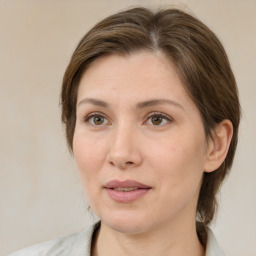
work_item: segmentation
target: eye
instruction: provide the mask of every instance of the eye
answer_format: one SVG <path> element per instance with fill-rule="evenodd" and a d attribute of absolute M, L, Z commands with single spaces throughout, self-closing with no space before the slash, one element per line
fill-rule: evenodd
<path fill-rule="evenodd" d="M 104 116 L 100 114 L 93 113 L 91 114 L 90 115 L 86 117 L 85 122 L 89 122 L 92 125 L 97 126 L 101 126 L 107 124 L 108 121 L 107 120 Z"/>
<path fill-rule="evenodd" d="M 165 124 L 171 121 L 171 118 L 161 113 L 154 113 L 156 114 L 152 114 L 147 117 L 147 119 L 146 123 L 147 123 L 154 126 L 160 126 Z"/>

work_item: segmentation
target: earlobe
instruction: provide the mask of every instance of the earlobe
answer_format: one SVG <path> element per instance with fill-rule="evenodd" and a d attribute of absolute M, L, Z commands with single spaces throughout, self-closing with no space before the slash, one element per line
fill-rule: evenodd
<path fill-rule="evenodd" d="M 230 120 L 224 119 L 221 123 L 217 124 L 214 130 L 213 129 L 212 137 L 213 137 L 209 143 L 207 150 L 207 158 L 204 167 L 204 171 L 207 172 L 212 172 L 219 168 L 225 159 L 229 148 L 233 133 L 233 126 Z"/>

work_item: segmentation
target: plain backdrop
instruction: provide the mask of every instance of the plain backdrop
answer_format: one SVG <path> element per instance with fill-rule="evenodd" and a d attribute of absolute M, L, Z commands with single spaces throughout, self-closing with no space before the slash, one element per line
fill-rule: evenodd
<path fill-rule="evenodd" d="M 29 245 L 81 230 L 87 227 L 94 219 L 87 211 L 87 207 L 73 158 L 68 153 L 60 119 L 59 96 L 62 77 L 71 55 L 80 38 L 98 21 L 108 15 L 131 6 L 141 5 L 154 8 L 173 4 L 192 13 L 210 27 L 219 37 L 227 51 L 237 80 L 243 112 L 238 149 L 231 173 L 224 185 L 219 196 L 221 200 L 217 219 L 212 226 L 219 242 L 225 250 L 228 256 L 255 256 L 256 232 L 256 86 L 256 1 L 236 0 L 147 1 L 95 0 L 0 0 L 0 160 L 0 255 L 5 255 Z"/>

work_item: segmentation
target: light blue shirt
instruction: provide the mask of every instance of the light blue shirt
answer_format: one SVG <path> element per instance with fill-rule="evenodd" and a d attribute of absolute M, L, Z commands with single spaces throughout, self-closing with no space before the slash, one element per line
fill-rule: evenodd
<path fill-rule="evenodd" d="M 96 223 L 88 229 L 81 232 L 66 236 L 54 239 L 50 241 L 34 245 L 17 252 L 9 255 L 10 256 L 90 256 L 91 251 L 91 247 L 92 237 L 94 232 L 98 227 L 100 223 Z M 223 252 L 220 248 L 216 240 L 212 231 L 209 229 L 207 230 L 208 236 L 206 251 L 206 256 L 225 256 Z"/>

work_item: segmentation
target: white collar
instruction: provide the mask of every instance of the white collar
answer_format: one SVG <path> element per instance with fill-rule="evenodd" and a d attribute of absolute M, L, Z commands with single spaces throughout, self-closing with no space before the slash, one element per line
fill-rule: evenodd
<path fill-rule="evenodd" d="M 208 238 L 207 238 L 206 255 L 204 256 L 225 256 L 225 255 L 221 248 L 220 248 L 218 243 L 211 229 L 209 228 L 207 228 L 207 232 Z"/>
<path fill-rule="evenodd" d="M 207 239 L 206 252 L 205 256 L 225 256 L 224 252 L 223 252 L 218 243 L 211 229 L 207 227 Z M 87 239 L 87 243 L 86 247 L 88 251 L 83 255 L 90 255 L 91 245 L 93 233 L 95 232 L 100 225 L 100 222 L 97 222 L 86 232 L 89 239 L 88 241 Z"/>

